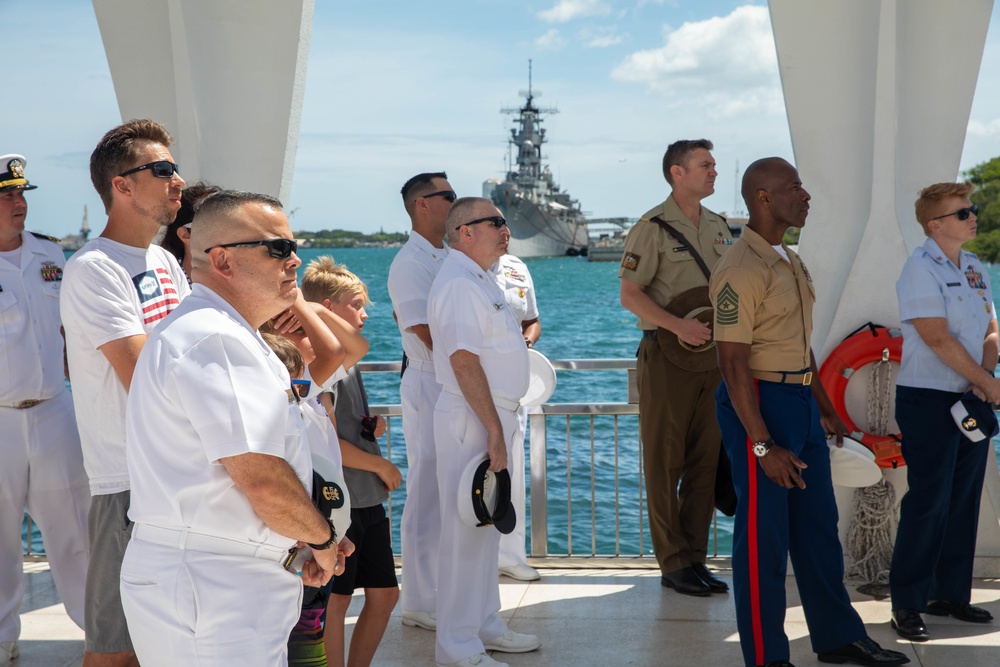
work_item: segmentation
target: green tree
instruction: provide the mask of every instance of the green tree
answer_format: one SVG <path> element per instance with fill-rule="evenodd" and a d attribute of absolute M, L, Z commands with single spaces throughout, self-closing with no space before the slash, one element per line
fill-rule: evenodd
<path fill-rule="evenodd" d="M 976 254 L 981 260 L 993 263 L 1000 262 L 1000 156 L 973 167 L 963 174 L 977 188 L 971 195 L 971 201 L 980 208 L 977 221 L 978 230 L 977 238 L 964 245 L 966 249 Z"/>

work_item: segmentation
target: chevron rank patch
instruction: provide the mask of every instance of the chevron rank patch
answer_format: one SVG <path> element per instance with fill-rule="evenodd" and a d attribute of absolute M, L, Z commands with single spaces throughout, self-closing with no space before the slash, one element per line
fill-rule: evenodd
<path fill-rule="evenodd" d="M 633 252 L 625 252 L 621 265 L 623 269 L 635 271 L 638 267 L 641 257 Z"/>
<path fill-rule="evenodd" d="M 729 326 L 738 324 L 739 318 L 739 295 L 728 281 L 727 281 L 719 291 L 717 297 L 716 304 L 716 321 L 719 326 Z"/>

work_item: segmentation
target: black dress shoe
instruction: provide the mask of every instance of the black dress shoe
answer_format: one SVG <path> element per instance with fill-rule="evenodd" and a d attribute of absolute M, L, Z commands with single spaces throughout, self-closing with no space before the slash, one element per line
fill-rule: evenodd
<path fill-rule="evenodd" d="M 988 610 L 978 607 L 973 606 L 967 602 L 939 601 L 934 601 L 929 603 L 926 613 L 937 616 L 951 616 L 959 620 L 975 623 L 987 623 L 993 621 L 993 616 Z"/>
<path fill-rule="evenodd" d="M 679 593 L 687 595 L 703 597 L 711 595 L 711 590 L 707 584 L 699 577 L 691 567 L 687 567 L 662 575 L 661 578 L 661 585 L 668 588 L 673 588 Z"/>
<path fill-rule="evenodd" d="M 916 610 L 908 609 L 904 610 L 891 611 L 891 626 L 897 633 L 902 638 L 914 641 L 924 641 L 929 640 L 930 636 L 920 615 Z"/>
<path fill-rule="evenodd" d="M 795 667 L 793 664 L 786 660 L 781 660 L 779 661 L 773 661 L 768 663 L 763 667 Z"/>
<path fill-rule="evenodd" d="M 831 663 L 844 663 L 849 662 L 870 667 L 889 667 L 906 664 L 910 662 L 909 658 L 902 653 L 892 650 L 884 649 L 868 636 L 855 642 L 831 651 L 819 653 L 817 657 L 820 662 Z"/>
<path fill-rule="evenodd" d="M 709 588 L 712 593 L 726 593 L 729 589 L 728 583 L 712 574 L 703 563 L 692 563 L 691 568 L 695 573 Z"/>

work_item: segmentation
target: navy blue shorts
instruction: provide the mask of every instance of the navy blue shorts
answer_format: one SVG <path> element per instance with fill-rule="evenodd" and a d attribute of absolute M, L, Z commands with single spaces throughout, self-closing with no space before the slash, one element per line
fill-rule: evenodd
<path fill-rule="evenodd" d="M 332 594 L 351 596 L 357 588 L 389 588 L 398 586 L 393 557 L 389 521 L 383 505 L 379 504 L 372 507 L 351 509 L 351 525 L 346 535 L 355 545 L 355 552 L 346 559 L 344 572 L 333 579 Z"/>

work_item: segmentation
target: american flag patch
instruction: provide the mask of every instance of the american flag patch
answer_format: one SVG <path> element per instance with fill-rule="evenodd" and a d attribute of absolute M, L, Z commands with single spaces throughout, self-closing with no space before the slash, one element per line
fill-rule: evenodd
<path fill-rule="evenodd" d="M 163 318 L 179 304 L 178 294 L 168 271 L 160 267 L 135 275 L 132 279 L 137 291 L 142 308 L 143 324 L 150 324 Z"/>

